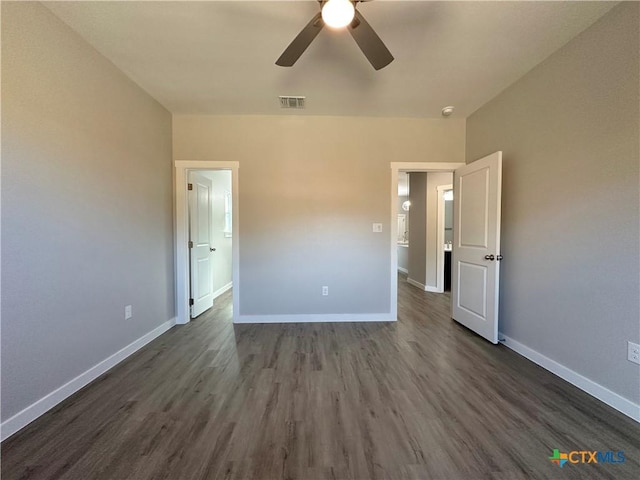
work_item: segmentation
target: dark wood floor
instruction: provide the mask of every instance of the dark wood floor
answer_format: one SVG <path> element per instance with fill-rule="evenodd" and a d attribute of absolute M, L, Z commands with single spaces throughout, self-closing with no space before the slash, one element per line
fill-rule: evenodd
<path fill-rule="evenodd" d="M 421 292 L 400 279 L 398 323 L 232 325 L 230 293 L 219 300 L 216 308 L 187 325 L 176 327 L 2 444 L 2 479 L 306 479 L 573 479 L 638 479 L 640 474 L 640 429 L 639 425 L 502 346 L 492 346 L 449 319 L 449 296 Z M 562 469 L 548 461 L 553 450 L 624 450 L 625 464 L 566 464 Z"/>

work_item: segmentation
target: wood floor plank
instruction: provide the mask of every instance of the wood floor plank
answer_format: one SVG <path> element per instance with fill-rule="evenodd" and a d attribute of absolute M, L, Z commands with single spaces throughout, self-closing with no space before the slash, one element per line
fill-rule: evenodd
<path fill-rule="evenodd" d="M 408 285 L 404 277 L 399 278 L 397 323 L 356 323 L 232 325 L 230 291 L 218 299 L 213 309 L 187 325 L 175 327 L 3 443 L 1 473 L 3 479 L 133 479 L 259 479 L 385 479 L 508 480 L 531 479 L 635 479 L 640 477 L 640 425 L 502 346 L 493 346 L 450 319 L 450 295 L 423 292 Z M 548 460 L 554 450 L 624 450 L 626 463 L 555 466 Z"/>

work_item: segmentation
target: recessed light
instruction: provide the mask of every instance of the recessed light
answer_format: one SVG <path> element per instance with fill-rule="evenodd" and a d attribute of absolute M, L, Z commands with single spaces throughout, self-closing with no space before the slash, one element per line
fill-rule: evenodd
<path fill-rule="evenodd" d="M 455 107 L 453 106 L 447 106 L 442 109 L 442 116 L 447 117 L 451 115 L 454 111 Z"/>

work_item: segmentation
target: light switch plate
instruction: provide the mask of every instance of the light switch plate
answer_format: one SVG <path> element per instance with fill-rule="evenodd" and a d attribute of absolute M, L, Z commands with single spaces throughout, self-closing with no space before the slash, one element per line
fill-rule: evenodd
<path fill-rule="evenodd" d="M 131 305 L 127 305 L 126 307 L 125 305 L 125 320 L 132 318 L 132 307 Z"/>
<path fill-rule="evenodd" d="M 382 232 L 382 223 L 373 223 L 373 232 L 378 233 Z"/>

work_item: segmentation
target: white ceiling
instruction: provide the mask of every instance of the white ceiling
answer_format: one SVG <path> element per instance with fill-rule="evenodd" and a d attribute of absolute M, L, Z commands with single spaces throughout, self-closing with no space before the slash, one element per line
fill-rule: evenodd
<path fill-rule="evenodd" d="M 382 39 L 396 58 L 389 66 L 377 72 L 372 68 L 347 32 L 324 29 L 292 68 L 277 67 L 274 62 L 290 42 L 319 9 L 316 1 L 237 1 L 49 2 L 44 4 L 170 111 L 179 114 L 294 114 L 405 117 L 439 117 L 442 106 L 456 106 L 455 117 L 466 117 L 607 12 L 616 2 L 492 2 L 376 1 L 360 4 L 358 8 Z M 277 95 L 305 95 L 307 106 L 304 111 L 280 110 Z"/>

